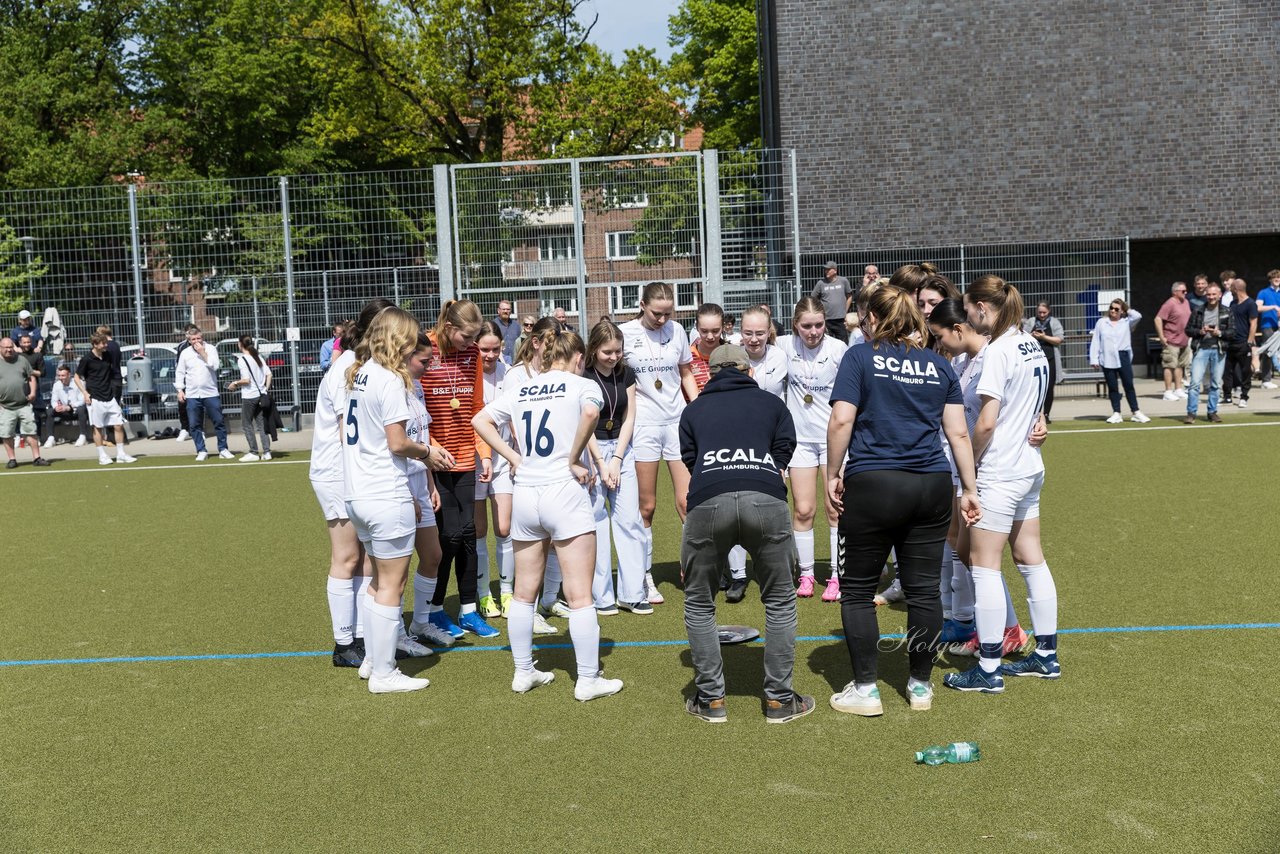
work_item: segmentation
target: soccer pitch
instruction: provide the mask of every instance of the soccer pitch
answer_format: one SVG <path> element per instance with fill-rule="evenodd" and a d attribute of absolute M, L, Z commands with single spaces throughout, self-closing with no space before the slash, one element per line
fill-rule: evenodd
<path fill-rule="evenodd" d="M 794 687 L 819 701 L 814 714 L 784 726 L 767 726 L 760 711 L 761 644 L 726 648 L 729 724 L 710 727 L 683 713 L 682 696 L 692 687 L 678 581 L 679 530 L 666 484 L 655 525 L 655 574 L 668 601 L 654 615 L 601 617 L 604 666 L 627 684 L 621 694 L 586 704 L 574 703 L 566 628 L 536 655 L 557 681 L 526 695 L 512 694 L 505 636 L 485 643 L 470 636 L 451 651 L 401 665 L 433 680 L 427 691 L 371 697 L 353 671 L 332 668 L 324 583 L 328 540 L 299 453 L 263 464 L 190 466 L 188 458 L 148 458 L 130 468 L 62 465 L 50 473 L 5 478 L 7 567 L 0 691 L 5 736 L 0 749 L 0 851 L 249 851 L 502 850 L 557 851 L 1271 851 L 1277 844 L 1276 718 L 1267 651 L 1280 639 L 1266 480 L 1276 426 L 1180 430 L 1056 431 L 1045 450 L 1044 541 L 1061 602 L 1061 681 L 1011 680 L 1003 696 L 964 695 L 941 688 L 941 674 L 973 660 L 944 659 L 932 712 L 908 711 L 905 652 L 881 653 L 885 715 L 869 720 L 832 712 L 826 698 L 852 678 L 836 605 L 801 599 Z M 960 739 L 978 741 L 983 757 L 977 764 L 932 768 L 913 765 L 913 750 Z M 721 605 L 721 621 L 764 627 L 755 584 L 742 605 Z M 883 634 L 905 629 L 905 609 L 880 608 Z M 1024 586 L 1008 563 L 1010 588 L 1027 627 Z M 819 524 L 819 577 L 826 579 L 824 528 Z"/>

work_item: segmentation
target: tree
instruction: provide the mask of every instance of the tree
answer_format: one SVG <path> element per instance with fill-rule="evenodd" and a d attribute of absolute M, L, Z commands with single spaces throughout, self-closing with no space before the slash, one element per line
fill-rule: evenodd
<path fill-rule="evenodd" d="M 761 146 L 757 29 L 754 0 L 684 0 L 678 12 L 670 18 L 670 44 L 678 49 L 671 59 L 671 76 L 690 92 L 689 121 L 705 128 L 704 147 L 726 149 L 757 148 Z"/>
<path fill-rule="evenodd" d="M 27 303 L 34 280 L 46 273 L 47 269 L 39 257 L 28 255 L 21 239 L 9 224 L 0 219 L 0 313 L 9 313 L 17 311 Z"/>

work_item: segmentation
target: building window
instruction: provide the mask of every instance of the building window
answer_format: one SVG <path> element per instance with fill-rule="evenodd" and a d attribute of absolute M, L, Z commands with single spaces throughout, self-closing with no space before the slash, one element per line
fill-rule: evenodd
<path fill-rule="evenodd" d="M 636 250 L 634 244 L 635 231 L 624 231 L 622 232 L 606 232 L 606 257 L 610 260 L 631 260 L 636 258 Z"/>
<path fill-rule="evenodd" d="M 576 257 L 573 237 L 569 234 L 555 234 L 539 236 L 539 261 L 571 260 Z"/>

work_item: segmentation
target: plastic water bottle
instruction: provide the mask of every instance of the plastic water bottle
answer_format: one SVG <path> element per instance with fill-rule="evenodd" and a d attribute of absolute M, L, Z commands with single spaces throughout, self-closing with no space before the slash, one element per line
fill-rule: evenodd
<path fill-rule="evenodd" d="M 915 753 L 915 760 L 917 764 L 923 764 L 934 766 L 946 763 L 957 764 L 975 762 L 979 761 L 980 755 L 978 744 L 974 742 L 958 742 L 943 746 L 932 746 Z"/>

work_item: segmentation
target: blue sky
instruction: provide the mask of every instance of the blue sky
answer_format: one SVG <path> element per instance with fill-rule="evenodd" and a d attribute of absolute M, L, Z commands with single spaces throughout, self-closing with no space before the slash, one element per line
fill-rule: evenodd
<path fill-rule="evenodd" d="M 599 17 L 590 37 L 593 42 L 620 60 L 624 49 L 639 46 L 652 47 L 663 60 L 669 57 L 671 50 L 667 43 L 667 19 L 679 8 L 680 0 L 587 0 L 579 10 L 579 16 L 588 22 L 593 14 Z"/>

